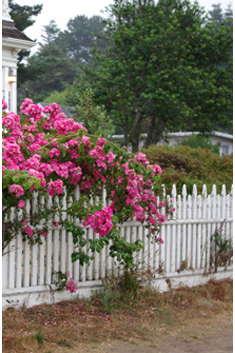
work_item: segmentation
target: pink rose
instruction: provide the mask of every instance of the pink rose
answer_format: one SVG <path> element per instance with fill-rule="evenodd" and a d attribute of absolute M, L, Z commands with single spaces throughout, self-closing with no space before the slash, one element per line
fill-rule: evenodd
<path fill-rule="evenodd" d="M 19 209 L 20 208 L 24 208 L 26 203 L 22 200 L 20 200 L 18 204 Z"/>
<path fill-rule="evenodd" d="M 34 236 L 33 235 L 33 231 L 32 228 L 28 226 L 29 227 L 23 227 L 23 231 L 30 237 Z"/>

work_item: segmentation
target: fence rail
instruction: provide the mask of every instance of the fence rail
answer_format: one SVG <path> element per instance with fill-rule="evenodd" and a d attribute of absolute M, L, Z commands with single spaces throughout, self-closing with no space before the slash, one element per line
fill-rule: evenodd
<path fill-rule="evenodd" d="M 224 236 L 232 245 L 233 223 L 233 187 L 227 195 L 224 184 L 220 194 L 217 194 L 215 185 L 211 194 L 207 195 L 206 185 L 203 189 L 202 195 L 198 195 L 196 186 L 194 186 L 192 195 L 187 195 L 186 186 L 182 190 L 182 195 L 177 195 L 175 185 L 172 189 L 172 195 L 167 197 L 172 198 L 175 209 L 174 219 L 168 220 L 161 225 L 160 236 L 164 239 L 164 244 L 152 243 L 150 239 L 146 237 L 147 231 L 144 225 L 134 221 L 129 221 L 119 226 L 120 235 L 126 237 L 127 241 L 133 242 L 138 239 L 143 241 L 144 247 L 136 256 L 136 260 L 142 270 L 149 268 L 158 284 L 163 278 L 181 279 L 183 282 L 185 277 L 207 275 L 214 272 L 214 268 L 212 262 L 211 236 L 224 220 Z M 40 302 L 52 300 L 51 294 L 56 278 L 55 272 L 61 271 L 63 272 L 70 271 L 71 277 L 78 283 L 79 289 L 85 288 L 83 295 L 89 295 L 91 289 L 101 285 L 103 279 L 108 276 L 114 271 L 118 274 L 122 272 L 116 261 L 108 256 L 108 245 L 100 254 L 96 253 L 90 266 L 79 266 L 78 262 L 72 263 L 71 257 L 74 247 L 71 235 L 63 229 L 50 229 L 47 237 L 42 239 L 42 244 L 30 246 L 28 242 L 23 242 L 20 234 L 9 244 L 2 261 L 3 274 L 2 278 L 3 298 L 3 308 L 14 305 L 22 304 L 27 298 L 29 306 Z M 230 277 L 232 269 L 232 257 L 225 264 L 216 270 Z M 86 236 L 94 239 L 99 236 L 90 229 L 86 227 Z M 54 300 L 65 298 L 68 293 L 53 293 Z M 71 196 L 68 200 L 65 195 L 62 201 L 65 209 L 68 201 L 72 201 Z M 28 202 L 26 208 L 36 207 L 37 202 L 32 205 Z M 79 189 L 75 194 L 75 198 L 79 198 Z M 11 217 L 16 216 L 12 210 Z M 162 213 L 166 212 L 163 207 Z"/>

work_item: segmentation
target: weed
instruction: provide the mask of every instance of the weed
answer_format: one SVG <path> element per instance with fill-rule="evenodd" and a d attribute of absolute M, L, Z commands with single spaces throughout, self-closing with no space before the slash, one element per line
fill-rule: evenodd
<path fill-rule="evenodd" d="M 41 333 L 37 333 L 31 337 L 34 339 L 36 339 L 39 344 L 41 344 L 45 341 L 50 341 L 44 337 Z"/>
<path fill-rule="evenodd" d="M 230 262 L 233 255 L 233 249 L 231 240 L 226 239 L 226 236 L 223 230 L 223 227 L 225 223 L 226 219 L 224 219 L 219 228 L 217 226 L 215 230 L 215 231 L 211 237 L 211 243 L 210 264 L 210 268 L 214 268 L 214 272 L 216 273 L 219 266 L 227 266 Z"/>
<path fill-rule="evenodd" d="M 72 345 L 70 341 L 65 339 L 62 339 L 58 341 L 58 345 L 62 345 L 68 347 L 72 347 Z"/>

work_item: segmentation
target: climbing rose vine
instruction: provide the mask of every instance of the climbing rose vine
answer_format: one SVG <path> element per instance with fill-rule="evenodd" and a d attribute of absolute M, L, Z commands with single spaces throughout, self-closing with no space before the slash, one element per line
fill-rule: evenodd
<path fill-rule="evenodd" d="M 163 241 L 159 236 L 159 225 L 165 221 L 165 216 L 159 212 L 162 201 L 157 195 L 159 191 L 159 178 L 162 171 L 158 165 L 150 165 L 144 154 L 140 153 L 136 155 L 129 153 L 103 138 L 89 135 L 86 128 L 71 118 L 67 118 L 55 102 L 43 108 L 27 98 L 20 106 L 21 118 L 13 112 L 6 112 L 7 106 L 3 100 L 3 117 L 2 122 L 3 138 L 2 142 L 3 150 L 3 250 L 17 233 L 21 232 L 24 240 L 30 241 L 33 245 L 48 234 L 49 227 L 65 227 L 67 231 L 72 233 L 76 251 L 72 255 L 72 261 L 79 260 L 80 264 L 90 263 L 91 256 L 81 250 L 87 244 L 92 253 L 101 251 L 104 246 L 110 243 L 110 256 L 116 257 L 127 269 L 133 267 L 134 263 L 133 254 L 143 248 L 140 239 L 133 243 L 129 243 L 120 236 L 117 226 L 131 218 L 135 217 L 137 221 L 145 224 L 149 231 L 148 236 L 158 243 Z M 36 193 L 42 198 L 55 201 L 41 207 L 39 202 L 34 215 L 27 207 L 27 200 L 32 200 Z M 68 197 L 74 195 L 76 186 L 79 186 L 80 198 L 69 204 L 66 210 L 61 205 L 60 199 L 66 191 Z M 89 226 L 101 236 L 97 239 L 87 239 L 84 235 L 85 226 Z M 13 220 L 9 218 L 9 212 L 13 206 L 19 212 Z M 76 287 L 71 279 L 66 283 L 66 288 L 73 292 Z M 107 207 L 104 203 L 102 196 L 105 189 L 109 203 Z"/>

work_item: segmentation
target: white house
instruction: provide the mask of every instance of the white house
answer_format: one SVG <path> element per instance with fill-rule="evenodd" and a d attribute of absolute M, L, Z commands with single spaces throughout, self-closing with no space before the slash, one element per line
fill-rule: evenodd
<path fill-rule="evenodd" d="M 210 138 L 211 142 L 214 146 L 214 144 L 220 143 L 220 155 L 224 154 L 227 155 L 231 154 L 233 151 L 233 135 L 227 134 L 228 133 L 217 132 L 213 132 L 213 133 Z M 168 134 L 168 142 L 167 144 L 170 146 L 176 146 L 182 141 L 186 139 L 190 136 L 194 134 L 196 135 L 200 133 L 198 132 L 174 132 L 176 133 L 172 133 Z M 163 140 L 158 143 L 159 144 L 166 144 Z"/>
<path fill-rule="evenodd" d="M 2 0 L 2 98 L 7 102 L 9 111 L 17 112 L 17 53 L 23 49 L 27 50 L 31 49 L 36 43 L 30 39 L 19 30 L 15 26 L 13 21 L 10 16 L 10 9 L 8 4 L 8 0 Z"/>
<path fill-rule="evenodd" d="M 210 137 L 212 144 L 220 143 L 220 155 L 224 154 L 227 155 L 231 154 L 233 151 L 233 135 L 227 134 L 228 133 L 217 132 L 213 132 L 213 133 Z M 169 133 L 167 136 L 167 142 L 163 139 L 158 142 L 157 145 L 162 145 L 177 146 L 179 145 L 181 141 L 185 140 L 190 136 L 194 134 L 199 134 L 199 132 L 177 132 L 173 133 Z M 123 142 L 124 138 L 124 135 L 113 135 L 111 139 L 115 142 L 119 143 Z M 142 134 L 142 138 L 139 144 L 139 149 L 143 148 L 144 146 L 144 140 L 145 140 L 147 136 L 146 134 Z M 128 150 L 131 151 L 131 144 L 128 144 Z"/>

